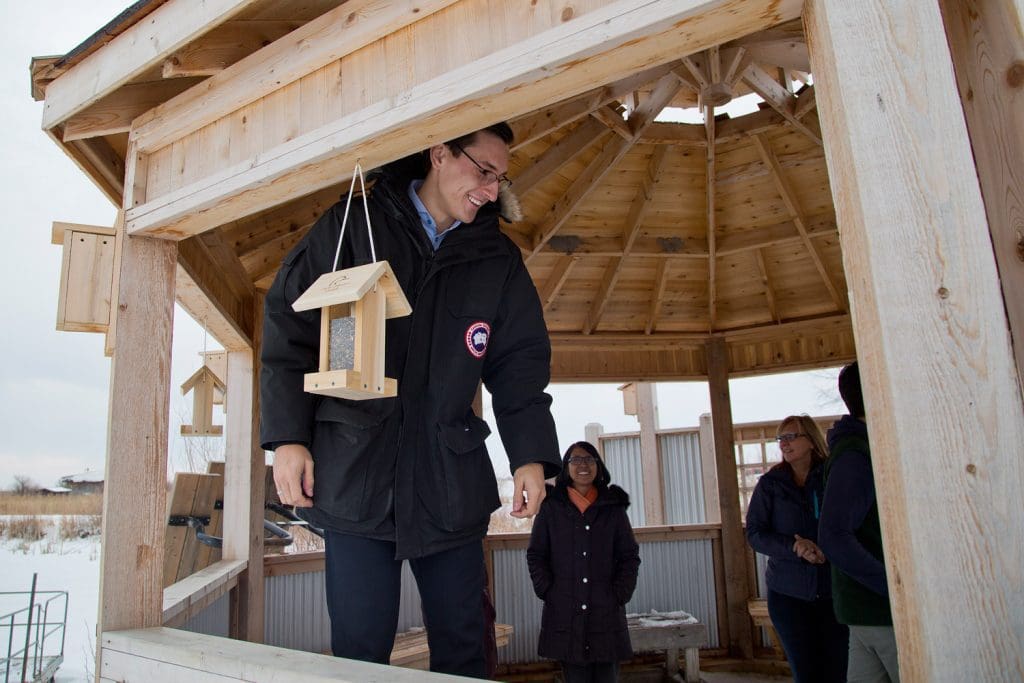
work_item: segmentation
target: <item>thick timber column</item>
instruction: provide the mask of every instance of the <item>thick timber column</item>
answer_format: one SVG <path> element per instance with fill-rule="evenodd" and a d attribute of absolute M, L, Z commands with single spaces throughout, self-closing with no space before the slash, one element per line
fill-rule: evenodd
<path fill-rule="evenodd" d="M 1024 519 L 1019 498 L 1024 485 L 1021 445 L 1024 441 L 1024 413 L 989 229 L 938 2 L 809 0 L 804 15 L 840 235 L 862 376 L 902 681 L 1018 681 L 1024 679 Z"/>
<path fill-rule="evenodd" d="M 1024 378 L 1024 3 L 1007 0 L 941 0 L 940 4 L 980 182 L 1011 331 L 1019 381 Z"/>
<path fill-rule="evenodd" d="M 225 416 L 226 446 L 223 551 L 224 560 L 247 560 L 247 568 L 230 594 L 230 634 L 233 638 L 262 643 L 264 635 L 264 578 L 263 574 L 264 534 L 263 529 L 266 473 L 264 451 L 260 448 L 258 432 L 258 388 L 255 351 L 251 349 L 228 350 L 227 359 L 227 386 L 228 410 Z M 255 296 L 257 340 L 262 326 L 262 296 Z"/>
<path fill-rule="evenodd" d="M 176 245 L 172 242 L 142 237 L 119 238 L 119 272 L 116 305 L 112 308 L 116 329 L 111 368 L 110 401 L 104 491 L 98 632 L 162 626 L 163 588 L 163 552 L 166 527 L 167 461 L 172 330 L 174 309 Z M 123 220 L 119 217 L 118 230 L 123 237 Z M 100 675 L 102 663 L 98 661 L 96 671 Z M 99 651 L 102 639 L 96 638 Z"/>
<path fill-rule="evenodd" d="M 728 646 L 731 655 L 750 659 L 753 655 L 752 627 L 747 610 L 747 602 L 751 595 L 747 571 L 746 543 L 741 516 L 728 377 L 728 360 L 725 341 L 719 337 L 708 341 L 706 347 L 712 426 L 719 493 L 723 558 L 729 635 Z"/>

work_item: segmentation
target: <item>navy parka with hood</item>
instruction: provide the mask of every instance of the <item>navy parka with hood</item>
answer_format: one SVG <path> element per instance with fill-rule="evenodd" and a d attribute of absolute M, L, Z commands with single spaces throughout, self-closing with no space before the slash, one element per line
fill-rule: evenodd
<path fill-rule="evenodd" d="M 550 375 L 550 344 L 538 296 L 517 248 L 498 228 L 498 205 L 483 205 L 474 221 L 451 230 L 435 253 L 407 192 L 410 180 L 423 177 L 421 157 L 408 157 L 376 171 L 368 195 L 377 259 L 389 262 L 414 312 L 409 316 L 386 320 L 385 376 L 398 379 L 398 397 L 353 401 L 304 393 L 303 374 L 317 371 L 320 334 L 320 310 L 295 313 L 290 306 L 321 274 L 331 271 L 345 207 L 343 200 L 327 210 L 284 261 L 266 298 L 261 373 L 261 442 L 266 450 L 288 443 L 307 444 L 314 459 L 314 508 L 302 511 L 314 524 L 342 533 L 395 542 L 397 559 L 427 556 L 484 537 L 491 512 L 499 506 L 495 475 L 483 441 L 491 431 L 470 406 L 481 378 L 492 395 L 494 413 L 512 470 L 531 462 L 543 462 L 547 478 L 557 473 L 560 463 L 547 386 Z M 373 261 L 361 202 L 353 200 L 338 270 Z M 481 329 L 487 334 L 481 350 Z"/>
<path fill-rule="evenodd" d="M 768 588 L 778 593 L 808 601 L 830 595 L 830 570 L 828 564 L 814 565 L 797 556 L 792 550 L 796 535 L 818 543 L 818 517 L 823 497 L 824 485 L 823 481 L 824 465 L 820 463 L 812 467 L 802 488 L 797 486 L 793 479 L 791 466 L 781 462 L 762 475 L 751 498 L 746 518 L 746 533 L 749 544 L 756 551 L 768 557 L 765 579 Z"/>
<path fill-rule="evenodd" d="M 638 548 L 626 512 L 630 497 L 615 484 L 599 490 L 598 498 L 583 513 L 571 502 L 565 483 L 550 487 L 534 524 L 526 557 L 536 595 L 545 602 L 537 653 L 543 657 L 579 665 L 601 662 L 613 662 L 629 659 L 632 653 L 624 607 L 635 589 L 640 561 Z"/>

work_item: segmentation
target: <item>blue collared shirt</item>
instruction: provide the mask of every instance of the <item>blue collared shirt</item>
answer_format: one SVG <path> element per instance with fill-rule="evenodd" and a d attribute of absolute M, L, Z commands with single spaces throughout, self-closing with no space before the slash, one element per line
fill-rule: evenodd
<path fill-rule="evenodd" d="M 438 249 L 442 241 L 447 234 L 459 226 L 461 222 L 457 220 L 446 230 L 438 234 L 436 222 L 418 196 L 417 191 L 423 184 L 424 180 L 413 180 L 408 187 L 408 195 L 419 215 L 422 226 L 435 251 Z"/>

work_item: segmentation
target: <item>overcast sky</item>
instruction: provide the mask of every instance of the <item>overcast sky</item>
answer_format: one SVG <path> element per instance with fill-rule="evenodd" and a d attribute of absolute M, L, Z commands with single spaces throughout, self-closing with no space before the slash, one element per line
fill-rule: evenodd
<path fill-rule="evenodd" d="M 5 27 L 5 40 L 0 47 L 0 95 L 9 130 L 0 140 L 0 178 L 8 224 L 4 233 L 7 259 L 0 271 L 3 319 L 9 324 L 0 338 L 0 461 L 0 488 L 8 488 L 16 475 L 27 476 L 38 484 L 52 485 L 61 476 L 104 467 L 110 361 L 103 356 L 103 334 L 57 332 L 55 328 L 61 249 L 49 243 L 53 220 L 112 226 L 116 209 L 41 130 L 42 104 L 31 99 L 29 65 L 31 57 L 67 53 L 130 4 L 127 0 L 39 0 L 29 3 L 0 0 L 0 24 Z M 733 421 L 775 420 L 791 413 L 825 414 L 843 412 L 835 390 L 835 370 L 732 381 Z M 635 431 L 636 418 L 623 415 L 621 396 L 614 385 L 565 385 L 551 387 L 561 446 L 583 438 L 583 426 L 589 422 L 602 422 L 606 432 Z M 190 416 L 190 402 L 182 398 L 178 387 L 198 368 L 204 337 L 201 327 L 178 309 L 175 322 L 171 401 L 171 432 L 177 433 L 182 416 Z M 710 404 L 705 383 L 665 383 L 657 385 L 661 428 L 695 426 Z M 170 463 L 180 467 L 187 459 L 187 445 L 183 438 L 171 436 Z M 508 473 L 496 435 L 489 442 L 499 475 Z M 221 452 L 220 443 L 206 444 L 208 450 Z"/>

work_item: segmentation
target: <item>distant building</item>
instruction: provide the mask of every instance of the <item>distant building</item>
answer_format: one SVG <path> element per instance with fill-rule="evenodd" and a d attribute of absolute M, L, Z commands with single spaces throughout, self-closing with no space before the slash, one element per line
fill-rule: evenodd
<path fill-rule="evenodd" d="M 72 494 L 72 489 L 62 486 L 54 486 L 52 487 L 45 487 L 39 490 L 40 495 L 61 496 Z"/>
<path fill-rule="evenodd" d="M 59 481 L 60 487 L 70 489 L 71 493 L 76 495 L 97 493 L 102 495 L 104 484 L 104 474 L 100 471 L 95 471 L 87 470 L 83 473 L 62 477 Z"/>

